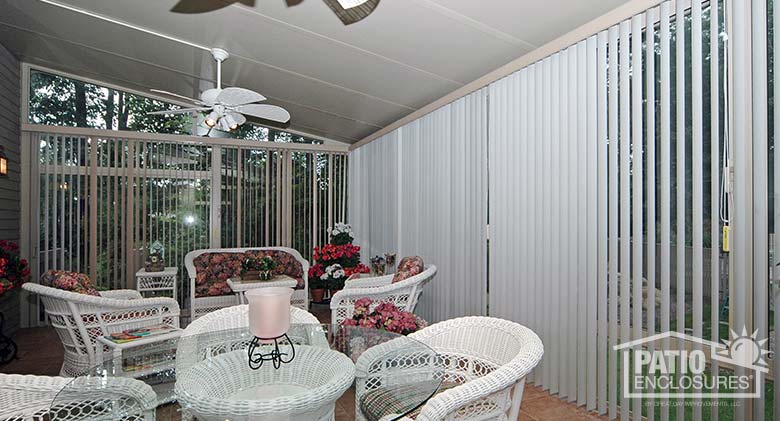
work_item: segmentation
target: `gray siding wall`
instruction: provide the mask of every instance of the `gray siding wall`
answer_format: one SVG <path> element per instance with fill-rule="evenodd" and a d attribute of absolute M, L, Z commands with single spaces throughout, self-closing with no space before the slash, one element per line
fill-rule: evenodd
<path fill-rule="evenodd" d="M 0 177 L 0 239 L 10 240 L 18 242 L 20 235 L 20 103 L 21 70 L 19 61 L 0 43 L 0 143 L 4 148 L 5 154 L 9 161 L 8 177 Z M 20 316 L 19 299 L 20 294 L 15 290 L 0 297 L 0 310 L 6 318 L 4 333 L 13 333 L 18 329 Z"/>

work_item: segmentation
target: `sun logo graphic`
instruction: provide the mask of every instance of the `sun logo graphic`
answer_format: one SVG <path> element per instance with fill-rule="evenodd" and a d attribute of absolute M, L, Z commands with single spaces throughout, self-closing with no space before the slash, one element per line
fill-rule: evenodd
<path fill-rule="evenodd" d="M 761 398 L 760 380 L 769 370 L 766 358 L 771 352 L 766 349 L 768 339 L 759 339 L 757 331 L 750 334 L 744 327 L 740 334 L 732 330 L 729 339 L 719 343 L 679 332 L 670 331 L 623 343 L 614 347 L 622 364 L 623 394 L 629 398 Z M 716 375 L 710 369 L 713 361 L 717 361 L 722 369 Z"/>
<path fill-rule="evenodd" d="M 738 366 L 753 369 L 758 369 L 768 370 L 768 364 L 765 358 L 772 352 L 764 347 L 769 342 L 768 338 L 758 340 L 758 330 L 749 335 L 745 327 L 743 328 L 742 333 L 738 335 L 734 330 L 730 330 L 731 340 L 721 340 L 725 345 L 725 349 L 718 349 L 712 359 L 722 362 L 729 363 Z"/>

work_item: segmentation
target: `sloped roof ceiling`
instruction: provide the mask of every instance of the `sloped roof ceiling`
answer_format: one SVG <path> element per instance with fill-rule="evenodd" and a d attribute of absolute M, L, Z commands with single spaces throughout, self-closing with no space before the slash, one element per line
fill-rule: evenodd
<path fill-rule="evenodd" d="M 0 0 L 0 42 L 25 61 L 144 91 L 156 87 L 196 98 L 201 89 L 212 87 L 215 79 L 211 55 L 199 47 L 171 40 L 167 36 L 201 46 L 225 48 L 232 56 L 223 66 L 224 83 L 256 90 L 269 98 L 269 102 L 287 108 L 292 116 L 290 128 L 350 144 L 502 65 L 622 4 L 621 0 L 382 0 L 372 16 L 345 27 L 322 0 L 198 0 L 194 3 L 225 3 L 225 7 L 202 13 L 178 13 L 171 11 L 179 0 Z M 56 2 L 158 33 L 154 35 L 50 4 Z"/>

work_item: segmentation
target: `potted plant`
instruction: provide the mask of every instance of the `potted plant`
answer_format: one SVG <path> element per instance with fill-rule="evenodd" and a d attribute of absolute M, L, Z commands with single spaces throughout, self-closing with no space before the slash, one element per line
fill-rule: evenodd
<path fill-rule="evenodd" d="M 249 256 L 245 258 L 242 263 L 242 267 L 241 276 L 242 280 L 256 280 L 267 281 L 271 279 L 273 270 L 276 266 L 276 263 L 271 256 L 263 256 L 258 258 Z"/>
<path fill-rule="evenodd" d="M 310 268 L 309 273 L 310 290 L 312 291 L 312 299 L 316 302 L 320 293 L 324 293 L 324 289 L 329 289 L 332 294 L 343 288 L 345 281 L 354 273 L 369 273 L 369 268 L 360 262 L 360 247 L 353 244 L 354 236 L 350 224 L 338 223 L 332 228 L 327 229 L 332 242 L 321 247 L 315 247 L 313 255 L 315 262 Z"/>
<path fill-rule="evenodd" d="M 4 240 L 0 240 L 0 298 L 18 287 L 28 280 L 30 272 L 27 260 L 23 259 L 19 256 L 18 245 L 12 242 Z M 7 363 L 16 357 L 17 347 L 14 341 L 10 338 L 4 335 L 1 330 L 4 318 L 0 312 L 0 364 Z"/>

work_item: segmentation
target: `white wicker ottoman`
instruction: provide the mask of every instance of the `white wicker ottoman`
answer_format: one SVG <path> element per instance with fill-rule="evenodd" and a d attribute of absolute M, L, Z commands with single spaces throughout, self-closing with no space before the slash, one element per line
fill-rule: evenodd
<path fill-rule="evenodd" d="M 232 351 L 198 363 L 182 373 L 177 373 L 176 390 L 179 403 L 199 420 L 245 420 L 260 421 L 281 420 L 322 421 L 334 419 L 335 401 L 353 384 L 355 368 L 350 358 L 339 352 L 324 348 L 299 345 L 295 347 L 295 359 L 275 370 L 270 362 L 257 370 L 249 369 L 246 350 Z"/>

